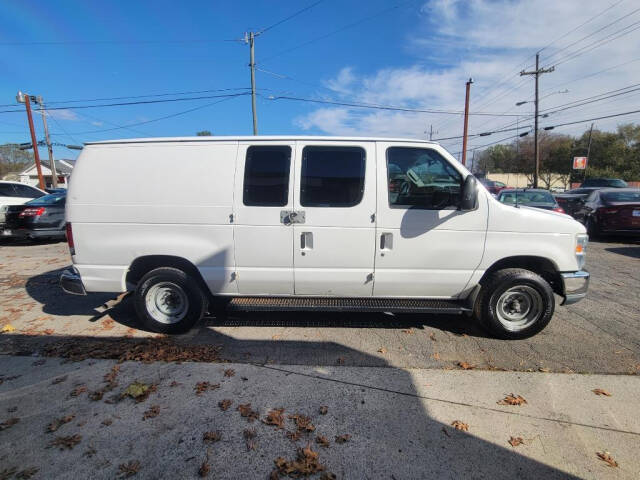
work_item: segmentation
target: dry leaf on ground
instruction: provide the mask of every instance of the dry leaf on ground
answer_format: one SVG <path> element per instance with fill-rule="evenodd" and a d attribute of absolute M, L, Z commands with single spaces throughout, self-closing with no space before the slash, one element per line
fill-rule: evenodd
<path fill-rule="evenodd" d="M 160 412 L 160 406 L 158 405 L 152 405 L 148 410 L 144 412 L 143 416 L 143 420 L 149 419 L 150 418 L 154 418 L 158 416 Z"/>
<path fill-rule="evenodd" d="M 205 459 L 200 466 L 198 472 L 199 477 L 203 478 L 207 477 L 210 471 L 210 467 L 208 461 L 208 459 Z"/>
<path fill-rule="evenodd" d="M 466 362 L 462 361 L 457 363 L 458 366 L 463 369 L 466 370 L 474 369 L 475 367 L 475 366 Z"/>
<path fill-rule="evenodd" d="M 213 443 L 217 442 L 221 440 L 221 433 L 218 431 L 209 431 L 204 433 L 202 439 L 204 443 Z"/>
<path fill-rule="evenodd" d="M 511 446 L 515 447 L 525 443 L 522 437 L 515 437 L 511 436 L 508 442 Z"/>
<path fill-rule="evenodd" d="M 198 396 L 205 392 L 210 390 L 214 390 L 220 387 L 220 384 L 214 384 L 207 381 L 203 381 L 205 382 L 198 382 L 194 388 L 195 391 Z"/>
<path fill-rule="evenodd" d="M 337 480 L 337 476 L 333 473 L 329 472 L 325 472 L 320 476 L 320 480 Z"/>
<path fill-rule="evenodd" d="M 170 385 L 169 386 L 173 388 L 174 387 L 176 387 L 181 385 L 183 384 L 176 382 L 178 381 L 172 381 Z"/>
<path fill-rule="evenodd" d="M 61 450 L 69 449 L 70 450 L 82 440 L 82 436 L 78 434 L 77 435 L 56 437 L 55 439 L 50 442 L 49 447 L 57 447 Z"/>
<path fill-rule="evenodd" d="M 113 420 L 111 419 L 106 419 L 102 421 L 101 424 L 105 426 L 110 426 L 113 422 Z"/>
<path fill-rule="evenodd" d="M 39 471 L 39 467 L 31 467 L 20 471 L 15 474 L 15 478 L 18 480 L 27 480 L 29 479 Z"/>
<path fill-rule="evenodd" d="M 512 405 L 521 406 L 519 405 L 527 404 L 527 402 L 522 396 L 511 393 L 511 394 L 505 396 L 505 398 L 497 402 L 498 404 L 503 405 Z"/>
<path fill-rule="evenodd" d="M 252 410 L 251 407 L 251 403 L 247 403 L 249 404 L 241 404 L 237 407 L 237 411 L 239 411 L 242 417 L 246 417 L 249 422 L 253 422 L 255 420 L 259 418 L 259 416 L 258 412 Z"/>
<path fill-rule="evenodd" d="M 440 360 L 440 356 L 438 352 L 436 352 L 431 355 L 431 357 L 435 360 Z"/>
<path fill-rule="evenodd" d="M 70 392 L 70 396 L 75 397 L 76 397 L 83 393 L 87 391 L 87 387 L 83 385 L 81 385 L 76 387 Z"/>
<path fill-rule="evenodd" d="M 430 340 L 431 340 L 435 342 L 436 341 L 436 337 L 434 333 L 433 332 L 429 334 L 429 336 Z"/>
<path fill-rule="evenodd" d="M 19 422 L 20 420 L 19 418 L 13 417 L 15 418 L 10 418 L 5 421 L 0 423 L 0 431 L 7 429 L 13 426 Z"/>
<path fill-rule="evenodd" d="M 229 377 L 229 378 L 234 376 L 235 374 L 235 370 L 233 369 L 225 369 L 224 372 L 224 377 Z"/>
<path fill-rule="evenodd" d="M 134 399 L 138 403 L 145 401 L 151 393 L 156 391 L 157 385 L 153 384 L 149 385 L 139 382 L 135 381 L 128 386 L 120 395 L 120 399 L 128 396 Z"/>
<path fill-rule="evenodd" d="M 294 442 L 298 441 L 301 437 L 301 432 L 296 430 L 297 431 L 287 431 L 285 435 L 286 435 L 287 438 Z"/>
<path fill-rule="evenodd" d="M 226 411 L 232 404 L 233 403 L 232 400 L 228 399 L 224 399 L 218 403 L 218 407 L 219 406 L 221 410 Z"/>
<path fill-rule="evenodd" d="M 46 432 L 50 432 L 48 433 L 54 432 L 60 428 L 63 424 L 71 422 L 75 417 L 75 415 L 69 415 L 53 420 L 47 427 Z"/>
<path fill-rule="evenodd" d="M 140 469 L 140 461 L 130 461 L 125 464 L 120 464 L 118 468 L 119 470 L 119 474 L 120 478 L 127 478 L 137 474 Z"/>
<path fill-rule="evenodd" d="M 382 347 L 377 350 L 377 351 L 382 354 L 386 354 L 387 353 L 387 349 L 384 347 Z"/>
<path fill-rule="evenodd" d="M 609 466 L 614 467 L 618 467 L 618 464 L 611 455 L 610 453 L 605 451 L 606 452 L 598 452 L 596 453 L 599 458 L 603 461 L 609 464 Z"/>
<path fill-rule="evenodd" d="M 324 436 L 320 435 L 319 435 L 317 436 L 316 437 L 316 443 L 317 443 L 323 447 L 325 448 L 329 448 L 330 444 L 329 440 Z"/>
<path fill-rule="evenodd" d="M 52 385 L 58 384 L 67 380 L 68 376 L 66 375 L 63 376 L 55 378 L 52 382 Z"/>
<path fill-rule="evenodd" d="M 292 419 L 295 421 L 298 431 L 303 432 L 303 431 L 308 432 L 312 432 L 315 430 L 315 426 L 311 422 L 311 418 L 307 416 L 299 414 L 288 415 L 288 419 Z"/>
<path fill-rule="evenodd" d="M 277 429 L 285 429 L 285 419 L 283 415 L 284 407 L 280 409 L 274 409 L 269 412 L 268 413 L 265 418 L 262 419 L 262 422 L 268 425 L 276 426 Z"/>
<path fill-rule="evenodd" d="M 321 406 L 319 409 L 319 413 L 322 415 L 326 415 L 328 411 L 328 407 L 326 406 Z"/>
<path fill-rule="evenodd" d="M 350 434 L 344 434 L 335 437 L 335 442 L 338 444 L 342 444 L 347 442 L 350 440 L 351 436 Z"/>
<path fill-rule="evenodd" d="M 93 446 L 89 446 L 89 447 L 83 454 L 83 456 L 92 457 L 97 453 L 97 451 Z"/>
<path fill-rule="evenodd" d="M 459 420 L 456 420 L 451 423 L 451 424 L 455 429 L 463 431 L 468 431 L 469 427 L 468 424 L 465 423 Z"/>
<path fill-rule="evenodd" d="M 541 372 L 545 373 L 549 373 L 550 371 L 550 369 L 545 367 L 540 367 L 537 369 Z"/>
<path fill-rule="evenodd" d="M 606 396 L 608 397 L 613 396 L 608 391 L 598 388 L 592 390 L 593 393 L 599 396 Z"/>
<path fill-rule="evenodd" d="M 256 450 L 257 446 L 257 442 L 255 440 L 256 434 L 256 430 L 254 429 L 246 429 L 243 431 L 243 435 L 245 439 L 246 446 L 248 451 Z"/>
<path fill-rule="evenodd" d="M 9 324 L 5 324 L 0 331 L 0 332 L 5 333 L 15 332 L 16 328 Z"/>
<path fill-rule="evenodd" d="M 310 445 L 307 445 L 306 447 L 298 449 L 298 452 L 296 460 L 288 461 L 281 457 L 274 460 L 276 468 L 275 472 L 278 474 L 287 475 L 296 478 L 307 476 L 324 471 L 325 467 L 318 462 L 318 453 L 313 451 Z M 272 478 L 279 478 L 276 476 L 274 477 L 272 472 Z"/>
<path fill-rule="evenodd" d="M 405 329 L 401 330 L 402 332 L 406 334 L 410 334 L 410 335 L 415 333 L 415 331 L 414 330 L 410 328 L 411 329 Z"/>

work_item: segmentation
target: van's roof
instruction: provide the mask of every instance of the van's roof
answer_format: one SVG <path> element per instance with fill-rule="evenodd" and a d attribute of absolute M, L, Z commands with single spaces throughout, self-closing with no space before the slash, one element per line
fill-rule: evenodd
<path fill-rule="evenodd" d="M 92 142 L 88 142 L 84 145 L 118 144 L 139 143 L 158 143 L 181 142 L 201 142 L 224 141 L 294 141 L 298 140 L 307 141 L 372 141 L 399 142 L 408 142 L 417 143 L 436 144 L 436 142 L 421 139 L 397 138 L 363 137 L 311 136 L 195 136 L 191 137 L 161 137 L 141 138 L 121 139 Z"/>

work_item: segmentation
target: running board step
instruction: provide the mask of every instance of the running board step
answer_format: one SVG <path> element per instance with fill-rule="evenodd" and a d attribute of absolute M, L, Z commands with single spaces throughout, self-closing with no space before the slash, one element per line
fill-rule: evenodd
<path fill-rule="evenodd" d="M 420 313 L 440 313 L 457 314 L 470 311 L 462 302 L 453 300 L 411 299 L 365 298 L 307 297 L 235 297 L 228 303 L 227 309 L 231 311 L 338 311 L 371 312 Z"/>

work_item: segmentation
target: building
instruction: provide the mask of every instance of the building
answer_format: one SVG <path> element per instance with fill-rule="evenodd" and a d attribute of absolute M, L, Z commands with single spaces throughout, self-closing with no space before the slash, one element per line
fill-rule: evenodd
<path fill-rule="evenodd" d="M 58 180 L 58 188 L 67 188 L 71 174 L 73 170 L 75 161 L 66 159 L 62 159 L 60 160 L 55 160 L 56 169 Z M 19 174 L 19 181 L 36 187 L 39 185 L 38 173 L 35 163 L 34 163 Z M 52 188 L 52 179 L 49 161 L 47 160 L 41 160 L 41 166 L 46 188 Z"/>

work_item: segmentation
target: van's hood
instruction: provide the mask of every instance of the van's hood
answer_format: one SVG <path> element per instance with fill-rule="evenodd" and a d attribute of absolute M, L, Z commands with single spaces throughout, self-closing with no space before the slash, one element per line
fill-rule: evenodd
<path fill-rule="evenodd" d="M 526 206 L 522 206 L 516 207 L 503 204 L 494 199 L 489 199 L 490 211 L 489 228 L 498 231 L 503 231 L 527 233 L 561 233 L 570 234 L 583 233 L 586 231 L 584 226 L 568 215 L 548 210 Z"/>

